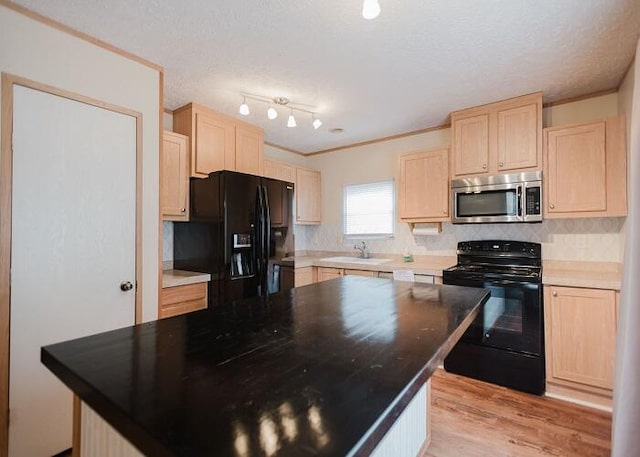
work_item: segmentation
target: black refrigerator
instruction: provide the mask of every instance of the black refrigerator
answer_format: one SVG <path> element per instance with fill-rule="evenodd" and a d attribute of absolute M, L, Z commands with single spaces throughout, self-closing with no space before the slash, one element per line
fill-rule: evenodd
<path fill-rule="evenodd" d="M 266 295 L 294 285 L 285 279 L 293 276 L 293 260 L 285 259 L 294 255 L 293 226 L 293 183 L 228 171 L 213 172 L 206 178 L 190 178 L 190 222 L 174 222 L 174 269 L 211 273 L 208 294 L 209 307 L 239 299 Z M 291 272 L 285 274 L 287 267 Z"/>

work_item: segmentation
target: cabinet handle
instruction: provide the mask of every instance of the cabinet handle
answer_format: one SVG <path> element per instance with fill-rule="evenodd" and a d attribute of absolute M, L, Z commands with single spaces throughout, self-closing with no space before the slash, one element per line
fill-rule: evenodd
<path fill-rule="evenodd" d="M 443 210 L 443 212 L 442 210 L 443 214 L 447 214 L 447 210 Z"/>
<path fill-rule="evenodd" d="M 553 204 L 551 204 L 549 205 L 550 209 L 554 209 L 555 207 L 555 205 Z"/>
<path fill-rule="evenodd" d="M 503 167 L 504 165 L 504 163 L 503 162 L 499 162 L 499 167 Z"/>
<path fill-rule="evenodd" d="M 486 163 L 482 165 L 483 170 L 484 169 L 487 169 L 487 164 Z"/>
<path fill-rule="evenodd" d="M 186 208 L 181 208 L 181 212 L 186 212 Z"/>
<path fill-rule="evenodd" d="M 558 293 L 557 295 L 557 291 L 553 291 L 552 294 L 552 296 L 557 297 Z"/>

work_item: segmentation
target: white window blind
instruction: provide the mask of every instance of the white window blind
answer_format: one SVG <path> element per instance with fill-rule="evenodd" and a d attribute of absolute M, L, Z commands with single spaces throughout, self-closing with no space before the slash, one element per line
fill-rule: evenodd
<path fill-rule="evenodd" d="M 394 225 L 394 200 L 393 181 L 384 181 L 364 184 L 350 185 L 344 187 L 344 236 L 392 236 Z"/>

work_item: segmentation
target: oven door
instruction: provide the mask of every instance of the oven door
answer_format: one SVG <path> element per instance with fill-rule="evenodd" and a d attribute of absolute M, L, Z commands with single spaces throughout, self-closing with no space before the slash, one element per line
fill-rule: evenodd
<path fill-rule="evenodd" d="M 452 187 L 452 191 L 453 223 L 462 223 L 523 222 L 522 183 L 510 183 L 506 184 L 487 185 L 472 187 Z"/>
<path fill-rule="evenodd" d="M 542 355 L 543 349 L 542 286 L 538 283 L 493 278 L 471 275 L 467 278 L 457 278 L 453 281 L 449 280 L 447 284 L 475 287 L 482 287 L 491 291 L 491 296 L 481 310 L 478 316 L 461 339 L 469 343 L 535 355 Z"/>

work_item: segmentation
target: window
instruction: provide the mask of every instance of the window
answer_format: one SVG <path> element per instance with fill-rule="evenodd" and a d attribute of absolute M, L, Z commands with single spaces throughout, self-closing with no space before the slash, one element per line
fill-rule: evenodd
<path fill-rule="evenodd" d="M 344 187 L 344 236 L 355 236 L 385 237 L 393 236 L 394 220 L 394 200 L 393 181 L 385 181 L 365 184 L 349 185 Z"/>

